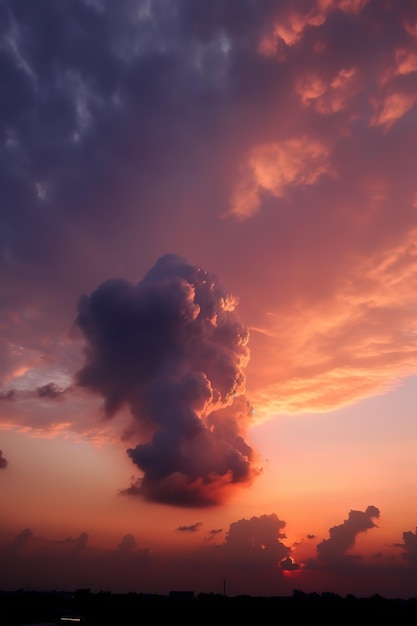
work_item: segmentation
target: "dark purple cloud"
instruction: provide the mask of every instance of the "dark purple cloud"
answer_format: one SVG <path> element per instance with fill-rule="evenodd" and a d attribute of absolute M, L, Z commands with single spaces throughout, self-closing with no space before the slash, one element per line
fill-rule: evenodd
<path fill-rule="evenodd" d="M 14 538 L 9 546 L 9 550 L 12 552 L 16 552 L 23 548 L 23 546 L 27 544 L 33 537 L 33 532 L 29 528 L 25 528 Z"/>
<path fill-rule="evenodd" d="M 402 555 L 405 560 L 417 566 L 417 527 L 415 534 L 411 531 L 405 531 L 403 534 L 403 542 L 404 542 L 401 546 L 404 550 Z"/>
<path fill-rule="evenodd" d="M 133 554 L 137 547 L 137 542 L 132 534 L 128 533 L 128 534 L 124 535 L 121 540 L 117 547 L 119 552 L 124 555 L 129 555 Z"/>
<path fill-rule="evenodd" d="M 16 393 L 14 389 L 8 390 L 10 391 L 0 393 L 0 400 L 11 401 L 13 401 L 16 397 Z"/>
<path fill-rule="evenodd" d="M 89 194 L 105 185 L 113 199 L 142 181 L 141 216 L 144 222 L 153 221 L 151 212 L 162 213 L 149 203 L 149 177 L 183 153 L 179 170 L 190 165 L 195 154 L 194 140 L 208 138 L 218 113 L 214 108 L 206 118 L 209 102 L 216 101 L 229 91 L 227 81 L 230 71 L 229 47 L 233 38 L 243 50 L 248 47 L 243 34 L 254 44 L 258 29 L 270 18 L 272 6 L 261 12 L 246 2 L 238 9 L 221 2 L 214 6 L 182 0 L 170 4 L 157 0 L 150 2 L 131 0 L 115 4 L 108 0 L 98 3 L 81 0 L 63 0 L 58 8 L 54 0 L 47 0 L 35 9 L 29 0 L 5 1 L 0 6 L 1 37 L 0 66 L 6 87 L 0 106 L 3 128 L 0 157 L 5 225 L 0 232 L 0 244 L 8 272 L 29 272 L 29 261 L 46 270 L 45 280 L 56 283 L 56 265 L 66 273 L 64 259 L 77 237 L 77 225 L 88 236 L 100 233 L 107 240 L 111 229 L 130 214 L 129 202 L 116 213 L 85 205 Z M 133 155 L 135 159 L 134 174 L 129 160 Z M 191 132 L 188 140 L 183 131 L 186 126 Z"/>
<path fill-rule="evenodd" d="M 105 412 L 109 418 L 124 406 L 128 407 L 142 432 L 147 432 L 147 441 L 128 450 L 128 455 L 143 473 L 143 478 L 126 490 L 126 494 L 139 494 L 149 500 L 184 506 L 205 506 L 219 503 L 227 489 L 234 485 L 248 483 L 255 475 L 252 451 L 240 434 L 248 419 L 250 407 L 237 396 L 242 393 L 244 382 L 243 368 L 248 360 L 248 333 L 234 312 L 235 303 L 232 297 L 222 290 L 216 277 L 174 255 L 164 255 L 136 286 L 121 279 L 104 282 L 90 297 L 84 296 L 79 301 L 77 324 L 86 338 L 85 363 L 75 378 L 78 384 L 103 396 Z"/>
<path fill-rule="evenodd" d="M 201 528 L 202 524 L 202 522 L 197 522 L 191 525 L 183 525 L 176 528 L 176 531 L 183 532 L 195 533 L 196 532 Z"/>
<path fill-rule="evenodd" d="M 62 397 L 65 390 L 61 389 L 55 383 L 51 382 L 36 388 L 35 393 L 36 397 L 43 398 L 56 399 Z"/>
<path fill-rule="evenodd" d="M 77 554 L 79 553 L 86 548 L 88 543 L 89 537 L 88 533 L 84 532 L 82 532 L 75 540 L 71 538 L 68 540 L 71 545 L 72 543 L 73 549 L 73 553 Z"/>
<path fill-rule="evenodd" d="M 205 537 L 204 536 L 204 541 L 207 542 L 212 542 L 216 536 L 223 532 L 223 529 L 213 529 L 209 531 L 209 535 Z"/>
<path fill-rule="evenodd" d="M 290 557 L 285 557 L 280 563 L 280 568 L 284 571 L 295 571 L 299 569 L 300 568 L 299 564 L 295 563 Z"/>
<path fill-rule="evenodd" d="M 7 467 L 8 463 L 7 459 L 3 456 L 3 453 L 1 449 L 0 452 L 0 469 L 4 469 Z"/>
<path fill-rule="evenodd" d="M 348 549 L 354 546 L 357 535 L 377 526 L 372 520 L 380 517 L 380 510 L 374 506 L 368 506 L 365 511 L 351 510 L 347 519 L 341 524 L 333 527 L 329 529 L 330 538 L 323 541 L 317 545 L 317 551 L 319 559 L 324 563 L 331 563 L 337 561 L 344 556 Z"/>
<path fill-rule="evenodd" d="M 287 537 L 282 531 L 287 524 L 278 518 L 276 514 L 265 515 L 255 516 L 249 519 L 242 519 L 230 525 L 224 546 L 229 562 L 243 570 L 252 571 L 268 569 L 276 573 L 279 563 L 290 556 L 291 549 L 280 540 Z"/>

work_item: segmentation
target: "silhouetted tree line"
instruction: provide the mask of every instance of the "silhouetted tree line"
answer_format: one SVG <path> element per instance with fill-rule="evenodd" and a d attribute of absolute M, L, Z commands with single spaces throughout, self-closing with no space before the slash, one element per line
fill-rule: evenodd
<path fill-rule="evenodd" d="M 106 591 L 95 593 L 83 589 L 72 592 L 38 592 L 30 591 L 0 592 L 0 626 L 21 626 L 25 624 L 63 624 L 61 616 L 78 616 L 86 626 L 139 626 L 150 621 L 168 620 L 172 623 L 177 619 L 181 619 L 182 624 L 194 624 L 196 619 L 224 621 L 230 619 L 261 620 L 279 626 L 320 626 L 329 624 L 367 624 L 382 623 L 400 625 L 417 623 L 417 599 L 388 599 L 378 595 L 365 598 L 348 595 L 344 597 L 328 592 L 320 594 L 295 590 L 291 597 L 254 597 L 247 595 L 233 597 L 202 593 L 195 597 L 185 594 L 168 596 L 137 593 L 116 594 Z"/>

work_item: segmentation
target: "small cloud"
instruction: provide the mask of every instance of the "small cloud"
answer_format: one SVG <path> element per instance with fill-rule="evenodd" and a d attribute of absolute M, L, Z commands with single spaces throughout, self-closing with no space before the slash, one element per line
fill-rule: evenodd
<path fill-rule="evenodd" d="M 405 560 L 417 565 L 417 527 L 415 534 L 411 531 L 407 531 L 403 533 L 403 539 L 404 543 L 399 545 L 405 550 L 402 556 Z"/>
<path fill-rule="evenodd" d="M 213 529 L 209 531 L 209 536 L 204 538 L 204 540 L 208 542 L 213 540 L 215 536 L 223 532 L 223 529 Z"/>
<path fill-rule="evenodd" d="M 282 532 L 286 525 L 285 521 L 280 520 L 276 514 L 265 515 L 250 518 L 252 519 L 242 519 L 231 524 L 226 536 L 225 549 L 230 563 L 244 570 L 252 572 L 257 569 L 270 569 L 275 572 L 278 564 L 290 555 L 291 550 L 281 540 L 287 536 Z"/>
<path fill-rule="evenodd" d="M 123 495 L 136 497 L 141 495 L 141 479 L 136 479 L 138 480 L 133 479 L 133 481 L 130 486 L 124 489 L 119 490 L 120 495 Z"/>
<path fill-rule="evenodd" d="M 318 112 L 324 115 L 334 114 L 346 108 L 348 99 L 352 97 L 356 94 L 357 88 L 355 83 L 356 67 L 342 68 L 331 80 L 327 81 L 323 78 L 315 74 L 307 75 L 300 79 L 297 83 L 296 90 L 304 106 L 311 106 Z"/>
<path fill-rule="evenodd" d="M 0 469 L 4 469 L 7 467 L 8 463 L 7 459 L 3 456 L 2 450 L 0 450 Z"/>
<path fill-rule="evenodd" d="M 388 130 L 413 107 L 417 99 L 417 96 L 413 94 L 397 93 L 392 93 L 380 102 L 373 103 L 376 110 L 376 112 L 371 121 L 371 126 L 381 126 Z"/>
<path fill-rule="evenodd" d="M 89 536 L 86 532 L 82 532 L 75 540 L 72 540 L 73 546 L 73 551 L 74 553 L 78 553 L 87 547 Z"/>
<path fill-rule="evenodd" d="M 314 184 L 320 175 L 331 172 L 331 167 L 329 163 L 329 149 L 322 143 L 309 137 L 295 137 L 282 142 L 262 145 L 253 149 L 248 156 L 246 167 L 236 188 L 231 204 L 231 213 L 242 219 L 250 217 L 259 211 L 263 194 L 268 193 L 277 198 L 285 196 L 289 188 Z"/>
<path fill-rule="evenodd" d="M 417 71 L 417 54 L 408 50 L 400 48 L 396 50 L 395 55 L 395 59 L 397 67 L 397 73 L 401 75 L 406 75 Z"/>
<path fill-rule="evenodd" d="M 291 559 L 291 557 L 285 557 L 280 563 L 280 568 L 284 571 L 294 571 L 300 569 L 300 566 Z"/>
<path fill-rule="evenodd" d="M 176 531 L 193 533 L 198 531 L 202 525 L 202 522 L 197 522 L 197 523 L 190 525 L 186 525 L 180 526 L 176 528 Z"/>
<path fill-rule="evenodd" d="M 0 401 L 2 400 L 7 401 L 11 401 L 15 400 L 16 396 L 16 393 L 14 389 L 12 389 L 8 391 L 0 392 Z"/>
<path fill-rule="evenodd" d="M 137 542 L 132 534 L 128 533 L 128 534 L 124 535 L 121 540 L 117 547 L 120 554 L 126 555 L 130 555 L 136 550 L 137 546 Z"/>
<path fill-rule="evenodd" d="M 66 390 L 59 388 L 55 383 L 52 382 L 36 388 L 35 393 L 39 398 L 46 398 L 55 399 L 61 397 Z"/>
<path fill-rule="evenodd" d="M 10 550 L 13 552 L 19 551 L 25 544 L 33 538 L 33 533 L 28 527 L 19 533 L 12 541 L 10 545 Z"/>

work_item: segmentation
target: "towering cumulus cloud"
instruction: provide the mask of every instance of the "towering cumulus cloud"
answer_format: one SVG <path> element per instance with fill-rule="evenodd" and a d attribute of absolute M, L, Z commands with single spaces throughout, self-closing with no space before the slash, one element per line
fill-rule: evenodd
<path fill-rule="evenodd" d="M 377 507 L 370 505 L 365 511 L 351 510 L 347 519 L 342 524 L 333 527 L 329 529 L 330 538 L 323 541 L 317 545 L 318 556 L 323 563 L 332 563 L 344 557 L 348 549 L 354 546 L 357 535 L 368 530 L 377 527 L 373 520 L 379 518 L 380 512 Z"/>
<path fill-rule="evenodd" d="M 252 465 L 253 453 L 240 434 L 249 414 L 249 407 L 242 394 L 244 390 L 244 377 L 242 369 L 248 361 L 248 334 L 234 313 L 235 301 L 221 289 L 215 276 L 188 263 L 183 259 L 172 254 L 162 257 L 137 286 L 120 279 L 106 281 L 89 297 L 83 296 L 79 303 L 77 322 L 87 341 L 84 366 L 77 374 L 77 383 L 104 396 L 106 413 L 110 418 L 124 405 L 128 405 L 139 431 L 148 433 L 146 441 L 127 451 L 131 459 L 143 473 L 143 477 L 125 492 L 140 495 L 149 500 L 184 506 L 207 506 L 220 503 L 231 486 L 250 481 L 257 472 Z"/>

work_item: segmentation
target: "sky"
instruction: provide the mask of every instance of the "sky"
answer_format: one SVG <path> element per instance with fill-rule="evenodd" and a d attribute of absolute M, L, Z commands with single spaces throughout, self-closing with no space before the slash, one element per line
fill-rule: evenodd
<path fill-rule="evenodd" d="M 1 0 L 0 7 L 2 93 L 0 99 L 0 332 L 0 588 L 105 590 L 162 593 L 177 589 L 229 594 L 288 595 L 296 588 L 307 592 L 408 597 L 417 596 L 416 404 L 417 396 L 417 6 L 414 0 L 151 0 Z"/>

